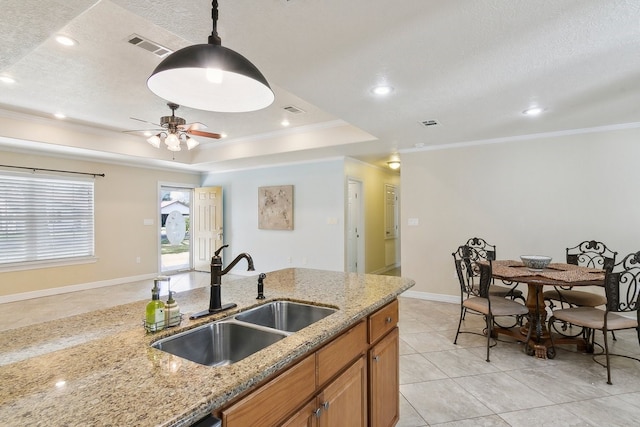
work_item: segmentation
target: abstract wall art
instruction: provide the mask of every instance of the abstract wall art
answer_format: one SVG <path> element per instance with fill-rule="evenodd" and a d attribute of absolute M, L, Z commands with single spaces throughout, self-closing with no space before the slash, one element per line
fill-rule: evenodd
<path fill-rule="evenodd" d="M 293 230 L 293 185 L 278 186 L 259 187 L 258 192 L 258 228 L 268 230 Z"/>

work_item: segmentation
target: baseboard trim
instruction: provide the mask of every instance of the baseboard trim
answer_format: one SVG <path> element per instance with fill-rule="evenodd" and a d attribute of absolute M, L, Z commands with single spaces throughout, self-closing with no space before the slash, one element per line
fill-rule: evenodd
<path fill-rule="evenodd" d="M 112 279 L 94 282 L 46 289 L 40 290 L 0 296 L 0 304 L 25 300 L 36 298 L 63 294 L 77 291 L 86 290 L 110 286 L 133 282 L 151 279 L 155 278 L 159 274 L 149 274 Z"/>
<path fill-rule="evenodd" d="M 391 265 L 371 272 L 370 274 L 375 274 L 379 275 L 395 269 L 398 268 L 400 268 L 402 266 L 398 263 Z"/>
<path fill-rule="evenodd" d="M 401 294 L 402 297 L 405 297 L 433 301 L 451 303 L 456 304 L 460 304 L 460 297 L 456 296 L 441 294 L 437 294 L 424 292 L 414 291 L 406 291 Z"/>

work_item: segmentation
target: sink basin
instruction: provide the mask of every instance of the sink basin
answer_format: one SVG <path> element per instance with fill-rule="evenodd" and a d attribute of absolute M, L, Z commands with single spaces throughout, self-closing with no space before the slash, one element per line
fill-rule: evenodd
<path fill-rule="evenodd" d="M 266 347 L 284 338 L 288 335 L 277 331 L 270 331 L 228 321 L 220 321 L 198 327 L 160 340 L 152 344 L 152 347 L 206 366 L 222 366 L 237 362 Z"/>
<path fill-rule="evenodd" d="M 289 332 L 296 332 L 328 316 L 337 311 L 336 309 L 305 304 L 288 301 L 274 301 L 239 314 L 235 316 L 236 320 L 279 330 Z"/>

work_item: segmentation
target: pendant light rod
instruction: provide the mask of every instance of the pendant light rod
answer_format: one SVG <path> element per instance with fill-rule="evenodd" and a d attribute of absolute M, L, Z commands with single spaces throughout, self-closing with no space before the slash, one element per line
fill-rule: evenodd
<path fill-rule="evenodd" d="M 212 18 L 212 32 L 208 39 L 208 43 L 214 45 L 221 46 L 221 39 L 217 32 L 218 10 L 218 0 L 212 0 L 212 10 L 211 14 Z"/>
<path fill-rule="evenodd" d="M 246 112 L 259 110 L 267 107 L 273 103 L 275 95 L 265 78 L 255 65 L 242 55 L 221 45 L 221 39 L 217 33 L 218 1 L 212 0 L 212 31 L 207 43 L 189 46 L 178 50 L 164 58 L 147 80 L 147 87 L 158 96 L 173 103 L 200 110 L 220 112 Z"/>

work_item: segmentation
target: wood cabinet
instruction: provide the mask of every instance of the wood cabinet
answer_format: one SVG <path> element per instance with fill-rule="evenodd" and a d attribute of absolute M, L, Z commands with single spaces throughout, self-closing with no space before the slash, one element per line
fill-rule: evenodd
<path fill-rule="evenodd" d="M 367 387 L 367 374 L 365 358 L 361 356 L 357 361 L 351 364 L 349 368 L 323 388 L 317 396 L 309 402 L 299 411 L 282 424 L 283 427 L 332 427 L 336 426 L 349 427 L 366 427 L 368 418 L 366 393 Z"/>
<path fill-rule="evenodd" d="M 368 354 L 369 368 L 369 414 L 371 427 L 390 427 L 395 426 L 399 419 L 399 332 L 397 326 L 399 315 L 399 301 L 394 300 L 368 317 L 368 334 L 370 349 Z"/>
<path fill-rule="evenodd" d="M 309 355 L 289 369 L 268 381 L 219 412 L 224 427 L 269 426 L 302 427 L 366 427 L 392 427 L 398 422 L 399 408 L 398 301 L 394 300 L 352 327 L 324 346 Z"/>
<path fill-rule="evenodd" d="M 369 400 L 371 427 L 390 427 L 395 426 L 399 419 L 399 332 L 397 326 L 369 350 Z"/>
<path fill-rule="evenodd" d="M 265 426 L 274 425 L 281 419 L 283 415 L 291 412 L 313 395 L 316 391 L 315 374 L 315 355 L 310 355 L 283 373 L 279 375 L 222 412 L 223 426 L 251 426 L 258 425 Z"/>
<path fill-rule="evenodd" d="M 335 426 L 354 427 L 365 427 L 367 423 L 367 375 L 365 359 L 362 357 L 354 363 L 343 373 L 326 387 L 320 394 L 318 398 L 321 410 L 319 414 L 319 427 L 331 427 Z"/>

